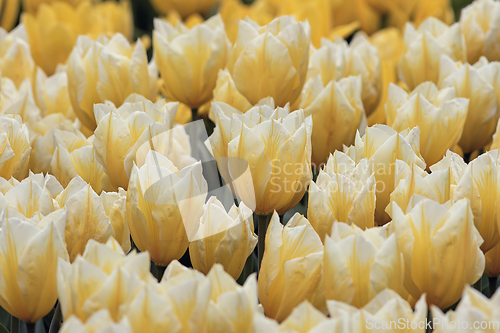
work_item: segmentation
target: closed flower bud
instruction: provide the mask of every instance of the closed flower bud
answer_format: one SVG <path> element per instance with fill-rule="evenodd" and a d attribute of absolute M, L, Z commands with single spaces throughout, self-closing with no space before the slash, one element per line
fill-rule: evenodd
<path fill-rule="evenodd" d="M 9 30 L 15 25 L 17 20 L 20 8 L 20 0 L 5 0 L 1 2 L 2 8 L 2 14 L 0 18 L 0 27 L 4 29 Z"/>
<path fill-rule="evenodd" d="M 320 171 L 316 181 L 310 184 L 308 204 L 308 219 L 320 237 L 323 242 L 326 235 L 330 235 L 332 226 L 335 221 L 342 222 L 349 224 L 354 224 L 363 229 L 372 227 L 374 226 L 375 192 L 376 187 L 375 180 L 375 175 L 368 170 L 368 166 L 365 160 L 356 167 L 354 161 L 344 154 L 337 150 L 328 160 L 327 164 Z"/>
<path fill-rule="evenodd" d="M 444 23 L 438 19 L 430 17 L 423 22 L 416 29 L 412 24 L 407 23 L 405 28 L 404 39 L 405 46 L 403 54 L 399 62 L 399 78 L 412 90 L 421 83 L 428 81 L 438 83 L 441 55 L 446 55 L 450 57 L 455 61 L 465 61 L 466 57 L 465 41 L 461 33 L 460 27 L 457 23 L 449 27 Z"/>
<path fill-rule="evenodd" d="M 387 124 L 398 131 L 418 126 L 420 130 L 420 152 L 427 165 L 433 165 L 440 160 L 448 149 L 452 149 L 459 142 L 466 120 L 469 102 L 466 98 L 456 98 L 455 88 L 451 87 L 439 90 L 433 82 L 426 82 L 419 85 L 409 94 L 395 84 L 390 84 L 388 99 L 386 103 L 386 110 Z"/>
<path fill-rule="evenodd" d="M 154 42 L 155 60 L 162 77 L 167 97 L 182 102 L 192 108 L 197 108 L 210 100 L 216 83 L 218 71 L 224 68 L 226 64 L 230 45 L 224 30 L 224 25 L 220 16 L 215 16 L 204 23 L 197 25 L 190 29 L 187 28 L 181 23 L 174 27 L 164 20 L 155 19 Z"/>
<path fill-rule="evenodd" d="M 242 271 L 248 256 L 251 255 L 257 243 L 257 237 L 254 232 L 253 218 L 252 211 L 242 203 L 237 208 L 234 204 L 227 213 L 221 202 L 212 196 L 204 206 L 204 211 L 201 217 L 199 227 L 195 236 L 195 240 L 190 243 L 189 248 L 190 257 L 194 268 L 206 275 L 215 264 L 221 264 L 225 271 L 235 279 L 239 277 Z"/>
<path fill-rule="evenodd" d="M 35 323 L 49 313 L 57 299 L 57 279 L 56 279 L 58 260 L 65 262 L 69 259 L 63 240 L 64 226 L 64 220 L 51 221 L 42 229 L 28 222 L 24 222 L 17 218 L 7 217 L 5 211 L 0 218 L 1 222 L 0 240 L 2 245 L 0 249 L 0 268 L 2 275 L 2 283 L 3 287 L 0 293 L 0 306 L 12 315 L 28 323 Z"/>
<path fill-rule="evenodd" d="M 419 299 L 421 295 L 426 294 L 427 303 L 445 309 L 459 300 L 465 285 L 474 283 L 481 277 L 484 270 L 485 262 L 484 256 L 480 248 L 483 241 L 479 233 L 474 226 L 472 211 L 468 200 L 458 200 L 452 207 L 450 202 L 442 205 L 432 200 L 424 198 L 414 205 L 412 209 L 405 213 L 393 203 L 393 223 L 400 250 L 404 257 L 405 267 L 405 279 L 404 286 L 414 300 Z M 457 261 L 458 256 L 461 260 Z"/>
<path fill-rule="evenodd" d="M 258 295 L 266 316 L 274 319 L 280 322 L 287 318 L 294 308 L 304 301 L 309 299 L 320 286 L 322 272 L 323 246 L 320 239 L 306 218 L 297 213 L 284 226 L 280 223 L 278 214 L 274 212 L 266 234 L 265 250 L 260 269 L 258 283 Z"/>
<path fill-rule="evenodd" d="M 69 58 L 67 71 L 69 95 L 74 112 L 85 127 L 94 130 L 96 126 L 93 109 L 93 104 L 108 100 L 117 105 L 121 105 L 130 94 L 135 92 L 151 100 L 156 100 L 157 71 L 154 62 L 148 65 L 145 47 L 139 39 L 133 48 L 123 35 L 117 34 L 110 39 L 104 36 L 99 37 L 96 42 L 85 36 L 79 36 Z"/>

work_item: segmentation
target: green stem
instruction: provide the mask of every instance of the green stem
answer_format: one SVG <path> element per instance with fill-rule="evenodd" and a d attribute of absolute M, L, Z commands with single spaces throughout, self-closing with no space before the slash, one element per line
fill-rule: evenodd
<path fill-rule="evenodd" d="M 489 277 L 489 284 L 490 298 L 491 298 L 497 289 L 497 281 L 498 277 Z"/>
<path fill-rule="evenodd" d="M 192 114 L 192 118 L 191 121 L 194 121 L 198 120 L 198 108 L 192 108 L 191 110 Z"/>
<path fill-rule="evenodd" d="M 270 214 L 268 215 L 258 215 L 258 255 L 259 271 L 260 271 L 262 259 L 264 255 L 265 247 L 265 239 L 268 225 L 272 215 Z"/>
<path fill-rule="evenodd" d="M 474 283 L 473 287 L 477 290 L 482 293 L 482 277 L 475 283 Z"/>
<path fill-rule="evenodd" d="M 52 318 L 49 330 L 49 333 L 56 333 L 59 331 L 61 322 L 62 320 L 62 314 L 60 302 L 58 300 L 54 314 Z"/>
<path fill-rule="evenodd" d="M 15 317 L 16 316 L 11 316 L 11 333 L 19 333 L 20 330 L 19 329 L 20 325 L 19 318 Z"/>
<path fill-rule="evenodd" d="M 426 333 L 431 333 L 432 331 L 432 323 L 429 327 L 427 324 L 429 322 L 433 323 L 432 322 L 432 316 L 431 311 L 432 310 L 428 309 L 427 319 L 425 320 L 427 320 L 426 327 Z"/>
<path fill-rule="evenodd" d="M 36 323 L 26 323 L 27 333 L 35 333 L 35 331 Z"/>
<path fill-rule="evenodd" d="M 161 281 L 163 276 L 166 269 L 166 266 L 164 266 L 156 265 L 156 272 L 155 276 L 159 282 Z"/>

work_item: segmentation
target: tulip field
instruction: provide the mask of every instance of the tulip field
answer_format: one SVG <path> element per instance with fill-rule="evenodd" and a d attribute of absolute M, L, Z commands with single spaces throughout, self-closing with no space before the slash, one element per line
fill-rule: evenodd
<path fill-rule="evenodd" d="M 0 333 L 367 333 L 374 332 L 500 333 L 500 137 L 500 0 L 0 0 Z"/>

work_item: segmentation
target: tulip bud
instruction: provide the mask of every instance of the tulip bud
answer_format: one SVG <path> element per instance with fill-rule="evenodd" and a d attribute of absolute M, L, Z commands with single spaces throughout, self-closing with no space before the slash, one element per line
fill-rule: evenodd
<path fill-rule="evenodd" d="M 119 322 L 127 312 L 129 305 L 144 286 L 155 279 L 149 272 L 150 261 L 148 253 L 132 253 L 126 256 L 120 246 L 112 237 L 106 244 L 100 244 L 90 239 L 82 256 L 78 255 L 72 264 L 59 259 L 57 277 L 57 291 L 64 321 L 74 316 L 85 322 L 91 318 L 93 314 L 103 309 L 108 310 L 113 321 Z"/>
<path fill-rule="evenodd" d="M 72 316 L 65 320 L 61 327 L 59 332 L 64 333 L 71 333 L 75 332 L 82 333 L 92 332 L 97 333 L 102 333 L 106 332 L 113 333 L 130 333 L 134 332 L 131 328 L 127 318 L 122 319 L 119 323 L 115 323 L 107 310 L 100 310 L 93 314 L 86 322 L 82 322 L 78 317 Z"/>
<path fill-rule="evenodd" d="M 308 204 L 308 219 L 324 243 L 325 235 L 330 235 L 332 226 L 335 221 L 344 222 L 350 225 L 354 224 L 363 229 L 372 227 L 374 226 L 375 192 L 376 187 L 375 180 L 375 175 L 368 170 L 368 166 L 365 160 L 356 167 L 350 157 L 338 151 L 336 151 L 328 160 L 327 164 L 320 171 L 316 181 L 310 184 Z"/>
<path fill-rule="evenodd" d="M 254 232 L 252 211 L 242 203 L 237 207 L 233 204 L 228 214 L 220 201 L 215 197 L 210 197 L 208 201 L 204 206 L 204 211 L 201 217 L 199 228 L 195 236 L 196 240 L 190 243 L 189 248 L 190 257 L 194 268 L 206 275 L 215 264 L 221 264 L 225 271 L 235 279 L 239 277 L 242 271 L 248 256 L 251 255 L 257 243 L 257 237 Z"/>
<path fill-rule="evenodd" d="M 179 171 L 167 158 L 154 151 L 150 151 L 146 157 L 145 163 L 142 167 L 133 166 L 127 196 L 127 217 L 132 238 L 137 247 L 141 251 L 149 251 L 152 261 L 159 265 L 166 266 L 174 259 L 180 259 L 187 249 L 189 244 L 189 240 L 193 238 L 200 218 L 207 191 L 207 185 L 202 175 L 201 163 L 196 163 Z"/>
<path fill-rule="evenodd" d="M 23 124 L 21 118 L 15 115 L 6 115 L 4 116 L 0 116 L 0 177 L 7 179 L 13 177 L 19 180 L 24 179 L 28 173 L 28 168 L 29 158 L 31 150 L 29 134 L 27 126 Z"/>
<path fill-rule="evenodd" d="M 461 29 L 464 35 L 467 49 L 467 61 L 472 64 L 476 63 L 482 55 L 491 61 L 500 61 L 500 51 L 498 47 L 497 42 L 499 35 L 500 5 L 498 2 L 490 0 L 482 0 L 480 1 L 474 1 L 466 7 L 462 9 L 460 17 L 460 22 Z"/>
<path fill-rule="evenodd" d="M 387 288 L 391 288 L 403 296 L 407 295 L 403 286 L 404 272 L 403 256 L 400 252 L 395 235 L 385 236 L 380 228 L 374 228 L 363 231 L 354 225 L 350 226 L 340 223 L 333 224 L 331 237 L 325 237 L 325 248 L 323 265 L 325 290 L 326 298 L 348 303 L 358 308 L 365 306 L 375 295 Z"/>
<path fill-rule="evenodd" d="M 416 29 L 411 23 L 407 23 L 405 29 L 404 38 L 405 48 L 398 67 L 399 74 L 399 78 L 412 90 L 422 83 L 428 81 L 438 83 L 441 56 L 446 55 L 450 57 L 455 61 L 465 61 L 466 57 L 465 41 L 461 33 L 460 26 L 456 23 L 449 27 L 444 23 L 438 19 L 430 17 L 424 21 Z"/>
<path fill-rule="evenodd" d="M 301 106 L 307 115 L 312 115 L 312 119 L 314 126 L 311 138 L 312 144 L 312 163 L 318 168 L 327 161 L 329 155 L 336 150 L 341 150 L 344 145 L 351 146 L 354 142 L 356 130 L 361 129 L 366 123 L 366 119 L 364 109 L 361 98 L 361 76 L 344 78 L 337 82 L 332 80 L 324 87 L 319 75 L 314 78 L 308 80 L 304 88 L 303 94 L 308 96 L 302 99 Z M 310 102 L 306 101 L 308 98 Z"/>
<path fill-rule="evenodd" d="M 108 100 L 117 105 L 121 105 L 131 93 L 138 93 L 150 100 L 156 100 L 156 85 L 157 75 L 156 68 L 153 62 L 148 66 L 145 47 L 139 39 L 133 48 L 123 35 L 117 34 L 110 39 L 103 36 L 94 41 L 85 36 L 79 36 L 69 58 L 67 71 L 69 95 L 75 113 L 84 126 L 93 131 L 96 127 L 96 121 L 94 117 L 93 104 Z"/>
<path fill-rule="evenodd" d="M 310 34 L 310 28 L 307 22 L 297 22 L 293 16 L 282 16 L 275 19 L 267 25 L 262 27 L 249 19 L 240 22 L 238 36 L 231 53 L 227 66 L 237 89 L 253 106 L 262 99 L 269 96 L 273 98 L 277 106 L 284 106 L 288 103 L 293 104 L 299 96 L 305 82 L 309 58 Z M 257 71 L 260 75 L 254 75 Z"/>
<path fill-rule="evenodd" d="M 16 23 L 17 18 L 18 18 L 20 6 L 19 5 L 20 0 L 8 0 L 4 2 L 2 2 L 3 9 L 2 7 L 2 14 L 0 18 L 0 27 L 7 30 L 7 31 L 11 29 Z"/>
<path fill-rule="evenodd" d="M 212 99 L 212 92 L 215 86 L 218 70 L 224 68 L 226 64 L 230 45 L 224 30 L 224 25 L 221 17 L 217 15 L 204 23 L 193 27 L 189 30 L 181 23 L 174 27 L 167 22 L 159 19 L 155 20 L 154 42 L 155 58 L 165 86 L 166 95 L 187 105 L 192 108 L 197 108 Z"/>
<path fill-rule="evenodd" d="M 376 190 L 376 199 L 375 222 L 382 225 L 390 221 L 390 217 L 384 210 L 390 202 L 390 195 L 397 185 L 396 178 L 397 170 L 402 167 L 401 163 L 405 164 L 409 166 L 416 164 L 423 169 L 425 168 L 425 163 L 420 155 L 419 149 L 420 137 L 420 133 L 417 127 L 398 133 L 393 129 L 385 125 L 375 125 L 366 129 L 366 134 L 362 137 L 357 132 L 355 145 L 345 149 L 346 154 L 350 156 L 357 164 L 365 157 L 368 161 L 369 171 L 375 172 Z"/>
<path fill-rule="evenodd" d="M 274 212 L 266 234 L 265 250 L 260 269 L 258 283 L 258 295 L 267 317 L 272 318 L 280 322 L 287 318 L 294 308 L 304 301 L 309 299 L 320 286 L 323 254 L 323 246 L 319 237 L 306 219 L 297 212 L 284 226 L 280 223 L 278 214 Z"/>
<path fill-rule="evenodd" d="M 276 210 L 280 213 L 284 213 L 299 202 L 306 190 L 308 183 L 312 178 L 310 162 L 311 154 L 311 147 L 310 140 L 312 129 L 312 117 L 305 117 L 303 109 L 289 113 L 289 107 L 275 109 L 266 105 L 254 107 L 242 115 L 239 111 L 223 103 L 213 103 L 213 109 L 216 126 L 214 132 L 210 137 L 211 148 L 222 174 L 228 184 L 234 182 L 233 193 L 242 199 L 246 206 L 254 208 L 256 213 L 264 215 L 269 214 Z M 251 180 L 247 176 L 242 183 L 229 178 L 234 177 L 235 172 L 242 174 L 241 169 L 246 170 L 247 162 L 251 173 Z M 253 189 L 249 187 L 249 181 L 253 182 Z"/>
<path fill-rule="evenodd" d="M 2 28 L 0 28 L 0 71 L 4 77 L 9 77 L 18 88 L 26 78 L 33 82 L 35 75 L 35 64 L 31 56 L 25 27 L 21 24 L 16 27 L 15 29 L 8 33 Z"/>
<path fill-rule="evenodd" d="M 455 88 L 457 97 L 469 98 L 469 106 L 463 132 L 459 144 L 462 149 L 465 153 L 470 153 L 475 150 L 482 148 L 491 141 L 497 121 L 500 115 L 500 103 L 498 100 L 500 97 L 500 84 L 495 82 L 495 78 L 487 73 L 495 70 L 498 74 L 500 64 L 494 64 L 486 65 L 479 63 L 474 66 L 468 64 L 458 65 L 450 58 L 443 56 L 441 60 L 440 78 L 441 88 L 451 87 Z"/>
<path fill-rule="evenodd" d="M 481 277 L 484 270 L 485 262 L 484 256 L 480 248 L 483 241 L 479 233 L 474 226 L 472 211 L 468 200 L 458 200 L 452 207 L 450 202 L 443 204 L 424 198 L 417 203 L 405 214 L 397 205 L 393 203 L 393 218 L 394 228 L 400 250 L 404 256 L 405 268 L 405 277 L 404 286 L 414 300 L 418 299 L 421 295 L 426 294 L 427 303 L 435 305 L 442 309 L 447 308 L 459 300 L 465 284 L 473 284 Z M 458 262 L 455 258 L 461 258 Z"/>
<path fill-rule="evenodd" d="M 35 323 L 49 313 L 58 298 L 56 277 L 58 261 L 67 262 L 68 254 L 65 248 L 63 237 L 64 227 L 64 220 L 51 221 L 42 229 L 28 222 L 24 222 L 17 218 L 9 217 L 4 212 L 0 218 L 1 222 L 0 238 L 2 246 L 0 248 L 0 268 L 2 272 L 2 281 L 3 287 L 0 293 L 0 306 L 12 315 L 28 323 Z"/>

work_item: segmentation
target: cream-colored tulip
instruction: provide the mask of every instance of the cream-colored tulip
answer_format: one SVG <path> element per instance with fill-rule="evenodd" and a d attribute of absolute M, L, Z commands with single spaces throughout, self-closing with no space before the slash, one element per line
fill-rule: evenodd
<path fill-rule="evenodd" d="M 386 103 L 386 112 L 387 124 L 398 131 L 418 126 L 420 130 L 420 152 L 427 165 L 432 165 L 441 160 L 447 150 L 453 148 L 459 142 L 466 120 L 469 102 L 466 98 L 456 98 L 455 88 L 450 87 L 439 90 L 433 82 L 426 82 L 420 84 L 409 94 L 399 87 L 391 83 L 389 87 L 388 99 Z"/>
<path fill-rule="evenodd" d="M 201 217 L 199 227 L 195 236 L 195 240 L 190 243 L 189 248 L 189 253 L 193 267 L 206 275 L 215 264 L 221 264 L 225 271 L 235 279 L 238 279 L 242 271 L 248 256 L 252 254 L 254 249 L 257 244 L 257 237 L 254 232 L 254 228 L 252 211 L 241 202 L 240 207 L 233 205 L 227 214 L 226 210 L 220 201 L 215 197 L 210 197 L 204 207 L 204 211 Z"/>
<path fill-rule="evenodd" d="M 213 91 L 213 100 L 219 102 L 223 102 L 230 105 L 238 110 L 243 113 L 252 108 L 252 104 L 238 91 L 232 78 L 228 70 L 224 69 L 219 71 L 215 87 Z"/>
<path fill-rule="evenodd" d="M 18 88 L 25 79 L 33 81 L 35 77 L 35 64 L 31 56 L 25 27 L 21 24 L 16 27 L 15 29 L 8 33 L 2 28 L 0 28 L 0 71 L 4 77 L 9 77 Z"/>
<path fill-rule="evenodd" d="M 58 259 L 65 262 L 69 259 L 65 248 L 62 234 L 64 230 L 64 220 L 51 221 L 42 229 L 32 224 L 13 217 L 7 217 L 4 211 L 0 217 L 1 223 L 0 237 L 1 241 L 0 252 L 0 273 L 2 277 L 0 284 L 0 306 L 13 316 L 29 323 L 35 323 L 49 313 L 57 299 L 57 280 L 56 276 Z"/>
<path fill-rule="evenodd" d="M 361 96 L 362 85 L 360 76 L 343 78 L 338 81 L 331 81 L 324 87 L 320 75 L 317 76 L 307 81 L 302 94 L 301 107 L 307 115 L 311 115 L 314 126 L 311 138 L 312 144 L 312 162 L 318 168 L 327 161 L 329 155 L 336 150 L 341 150 L 344 145 L 349 146 L 353 144 L 357 130 L 362 130 L 366 123 L 366 119 Z"/>
<path fill-rule="evenodd" d="M 103 191 L 100 195 L 97 195 L 89 184 L 88 184 L 77 175 L 60 194 L 56 198 L 60 208 L 64 207 L 67 212 L 67 217 L 65 237 L 66 244 L 71 262 L 75 260 L 76 256 L 83 253 L 86 245 L 90 239 L 94 240 L 101 243 L 105 243 L 112 235 L 118 240 L 124 251 L 128 252 L 130 248 L 130 236 L 127 223 L 125 216 L 126 203 L 126 192 L 122 189 L 118 192 L 113 192 L 107 193 Z"/>
<path fill-rule="evenodd" d="M 6 77 L 1 77 L 2 82 L 0 88 L 1 92 L 0 101 L 0 115 L 3 114 L 19 115 L 24 122 L 28 124 L 34 124 L 41 118 L 41 111 L 35 103 L 35 101 L 32 90 L 32 86 L 30 80 L 26 78 L 17 89 L 13 81 Z"/>
<path fill-rule="evenodd" d="M 499 155 L 499 150 L 493 150 L 481 155 L 469 163 L 455 189 L 454 188 L 453 199 L 455 201 L 465 198 L 469 199 L 474 218 L 474 224 L 479 232 L 484 241 L 481 246 L 481 250 L 486 253 L 500 242 L 500 236 L 499 232 L 500 224 L 500 181 L 499 176 L 500 170 Z"/>
<path fill-rule="evenodd" d="M 375 46 L 371 44 L 367 36 L 363 33 L 357 33 L 349 45 L 341 38 L 336 38 L 333 42 L 325 39 L 322 40 L 321 48 L 312 53 L 309 66 L 308 78 L 314 77 L 320 74 L 324 87 L 332 80 L 336 81 L 343 77 L 354 76 L 361 76 L 362 91 L 361 95 L 366 115 L 370 115 L 376 108 L 379 102 L 382 92 L 382 81 L 381 62 L 379 52 Z"/>
<path fill-rule="evenodd" d="M 156 65 L 152 61 L 148 66 L 146 51 L 142 43 L 139 39 L 133 48 L 123 35 L 117 33 L 110 39 L 102 35 L 95 41 L 85 36 L 79 36 L 69 57 L 67 70 L 69 95 L 74 112 L 84 126 L 93 131 L 96 127 L 96 121 L 94 117 L 93 104 L 108 100 L 117 105 L 121 105 L 130 94 L 135 92 L 151 100 L 156 100 L 157 88 L 157 76 Z"/>
<path fill-rule="evenodd" d="M 395 235 L 386 236 L 381 228 L 374 228 L 363 231 L 354 225 L 350 226 L 342 223 L 334 223 L 331 236 L 325 238 L 325 248 L 323 265 L 325 293 L 328 300 L 335 300 L 345 302 L 359 308 L 364 306 L 377 294 L 386 288 L 390 288 L 401 294 L 404 298 L 407 294 L 403 286 L 404 276 L 404 267 L 403 256 L 400 251 Z"/>
<path fill-rule="evenodd" d="M 403 163 L 410 166 L 415 164 L 424 169 L 425 163 L 420 155 L 419 149 L 420 139 L 420 132 L 418 127 L 403 131 L 399 133 L 390 127 L 385 125 L 375 125 L 366 129 L 366 133 L 361 137 L 357 132 L 355 145 L 345 149 L 345 151 L 357 164 L 365 157 L 368 161 L 369 169 L 375 173 L 376 187 L 376 198 L 375 221 L 377 224 L 382 225 L 390 221 L 390 217 L 385 211 L 386 206 L 390 203 L 390 195 L 397 185 L 396 180 L 396 174 L 399 163 Z"/>
<path fill-rule="evenodd" d="M 387 289 L 377 294 L 363 309 L 358 309 L 342 302 L 334 301 L 329 301 L 327 303 L 330 315 L 330 319 L 323 321 L 313 329 L 309 333 L 332 332 L 372 332 L 374 333 L 382 331 L 387 332 L 406 332 L 419 333 L 425 331 L 427 315 L 427 308 L 425 296 L 418 300 L 413 311 L 412 306 L 403 298 L 391 289 Z"/>
<path fill-rule="evenodd" d="M 484 274 L 488 276 L 489 277 L 499 277 L 500 275 L 500 244 L 497 244 L 497 245 L 487 252 L 485 254 L 485 269 Z"/>
<path fill-rule="evenodd" d="M 322 322 L 328 319 L 324 314 L 312 306 L 308 301 L 304 301 L 304 302 L 294 308 L 293 310 L 286 320 L 282 322 L 279 328 L 280 332 L 295 333 L 308 333 L 315 327 Z"/>
<path fill-rule="evenodd" d="M 467 49 L 467 61 L 473 65 L 481 56 L 485 56 L 491 61 L 500 61 L 500 49 L 497 42 L 499 37 L 500 5 L 498 2 L 491 0 L 479 0 L 473 2 L 462 10 L 460 17 L 461 30 L 464 35 Z"/>
<path fill-rule="evenodd" d="M 310 116 L 306 118 L 303 110 L 289 112 L 289 106 L 274 109 L 267 105 L 255 106 L 244 114 L 224 103 L 212 103 L 216 127 L 209 139 L 212 152 L 218 163 L 219 169 L 228 184 L 233 182 L 234 192 L 248 207 L 255 208 L 257 214 L 271 214 L 275 209 L 282 215 L 300 201 L 312 176 L 311 169 L 311 144 L 312 120 Z M 251 174 L 251 180 L 243 174 L 241 183 L 236 179 L 228 179 L 246 169 L 243 162 L 247 161 Z M 253 187 L 249 186 L 249 182 L 253 182 Z"/>
<path fill-rule="evenodd" d="M 466 61 L 466 54 L 465 41 L 460 29 L 458 23 L 448 26 L 437 18 L 431 17 L 422 22 L 417 29 L 410 23 L 406 24 L 404 36 L 405 49 L 398 65 L 399 78 L 412 90 L 422 83 L 428 81 L 438 83 L 440 68 L 440 59 L 442 55 L 446 55 L 450 57 L 455 61 Z"/>
<path fill-rule="evenodd" d="M 231 53 L 227 66 L 237 89 L 253 106 L 262 99 L 269 96 L 273 98 L 277 106 L 284 106 L 288 103 L 293 103 L 299 96 L 306 79 L 309 58 L 310 40 L 310 28 L 307 22 L 297 22 L 293 16 L 282 16 L 275 19 L 266 26 L 261 26 L 247 18 L 239 22 L 239 32 Z"/>
<path fill-rule="evenodd" d="M 405 267 L 405 275 L 404 286 L 414 300 L 419 299 L 421 295 L 426 294 L 427 303 L 435 305 L 442 309 L 449 307 L 459 299 L 466 284 L 473 284 L 481 277 L 485 266 L 485 259 L 480 247 L 483 241 L 479 233 L 474 226 L 473 216 L 469 201 L 464 199 L 456 202 L 451 206 L 451 201 L 442 205 L 435 201 L 424 198 L 418 202 L 405 214 L 397 205 L 393 204 L 393 225 L 400 249 L 404 257 Z"/>
<path fill-rule="evenodd" d="M 15 115 L 6 115 L 4 116 L 0 116 L 0 176 L 6 179 L 13 177 L 19 180 L 24 179 L 28 173 L 28 166 L 30 153 L 31 151 L 29 133 L 27 126 L 23 124 L 20 117 Z"/>
<path fill-rule="evenodd" d="M 319 173 L 316 182 L 311 182 L 309 190 L 308 207 L 308 219 L 320 237 L 323 242 L 326 235 L 330 235 L 332 226 L 335 221 L 344 222 L 348 224 L 354 224 L 363 229 L 373 227 L 374 225 L 374 218 L 376 191 L 375 175 L 368 170 L 368 165 L 366 159 L 356 167 L 354 161 L 349 156 L 337 151 L 329 158 L 327 163 Z"/>
<path fill-rule="evenodd" d="M 59 113 L 72 120 L 76 118 L 69 98 L 67 74 L 64 72 L 59 72 L 49 77 L 38 67 L 36 74 L 36 80 L 34 84 L 34 97 L 37 104 L 41 111 L 41 115 L 44 116 L 55 113 Z"/>
<path fill-rule="evenodd" d="M 442 88 L 451 87 L 455 88 L 457 97 L 464 97 L 469 99 L 469 106 L 465 124 L 459 144 L 464 153 L 469 153 L 482 148 L 491 141 L 497 121 L 500 115 L 500 83 L 496 77 L 491 75 L 500 72 L 500 64 L 496 63 L 486 64 L 480 62 L 473 66 L 466 64 L 461 65 L 456 63 L 449 57 L 443 56 L 441 60 L 440 71 L 439 75 Z"/>
<path fill-rule="evenodd" d="M 135 297 L 146 284 L 154 281 L 154 277 L 149 273 L 150 263 L 148 253 L 138 253 L 132 252 L 126 256 L 119 244 L 111 237 L 105 245 L 92 240 L 88 242 L 83 256 L 78 256 L 72 264 L 59 259 L 57 278 L 57 293 L 65 321 L 73 315 L 83 321 L 87 321 L 95 313 L 103 309 L 109 310 L 111 318 L 118 323 L 127 313 L 128 307 Z"/>
<path fill-rule="evenodd" d="M 114 190 L 109 177 L 102 166 L 98 161 L 96 150 L 92 147 L 92 142 L 86 138 L 81 132 L 75 129 L 72 131 L 62 131 L 55 128 L 54 132 L 55 148 L 50 165 L 52 173 L 63 186 L 67 186 L 74 177 L 79 176 L 88 183 L 90 184 L 95 192 L 99 193 L 103 190 L 110 191 Z"/>
<path fill-rule="evenodd" d="M 411 200 L 414 194 L 416 194 L 443 204 L 452 198 L 452 178 L 451 173 L 448 168 L 441 170 L 436 170 L 429 174 L 416 165 L 411 166 L 401 163 L 397 172 L 395 183 L 398 185 L 390 195 L 390 202 L 386 209 L 387 214 L 393 217 L 392 210 L 393 205 L 396 204 L 403 212 L 407 212 L 407 209 L 411 209 Z"/>
<path fill-rule="evenodd" d="M 483 333 L 497 332 L 500 328 L 500 323 L 498 320 L 500 312 L 499 302 L 500 298 L 500 293 L 496 292 L 490 300 L 479 291 L 474 289 L 467 285 L 464 290 L 460 301 L 456 309 L 448 311 L 444 313 L 438 308 L 434 306 L 431 308 L 432 312 L 433 321 L 437 323 L 434 327 L 434 332 L 438 333 L 451 332 L 453 327 L 463 328 L 466 327 L 474 332 Z"/>
<path fill-rule="evenodd" d="M 429 167 L 430 171 L 434 173 L 442 170 L 448 170 L 450 177 L 450 195 L 453 196 L 453 191 L 456 186 L 460 180 L 464 172 L 467 167 L 467 165 L 461 156 L 449 150 L 448 150 L 443 158 L 437 163 Z"/>
<path fill-rule="evenodd" d="M 86 322 L 82 322 L 78 317 L 72 316 L 65 320 L 60 329 L 60 333 L 130 333 L 134 332 L 131 328 L 131 326 L 126 318 L 122 319 L 119 323 L 115 323 L 111 317 L 109 311 L 105 310 L 100 310 L 93 314 Z"/>
<path fill-rule="evenodd" d="M 168 98 L 182 102 L 192 108 L 197 108 L 212 99 L 212 92 L 215 86 L 219 69 L 223 69 L 227 61 L 230 45 L 226 35 L 222 18 L 218 15 L 211 18 L 204 23 L 197 25 L 190 29 L 186 28 L 181 22 L 174 27 L 164 20 L 156 19 L 154 23 L 155 27 L 153 38 L 156 62 L 164 83 L 165 91 Z"/>
<path fill-rule="evenodd" d="M 322 272 L 323 246 L 320 239 L 306 218 L 297 213 L 283 226 L 280 222 L 278 214 L 274 212 L 266 234 L 265 250 L 260 269 L 258 283 L 258 295 L 266 316 L 274 319 L 280 322 L 287 318 L 294 308 L 304 301 L 310 299 L 316 289 L 321 288 L 320 284 Z"/>
<path fill-rule="evenodd" d="M 201 163 L 198 162 L 179 171 L 167 158 L 154 151 L 150 151 L 146 157 L 145 164 L 139 168 L 135 165 L 132 169 L 127 197 L 127 217 L 132 238 L 137 247 L 141 251 L 149 251 L 152 261 L 159 265 L 166 266 L 174 259 L 180 259 L 187 249 L 189 244 L 189 240 L 193 238 L 196 232 L 199 220 L 203 213 L 203 206 L 207 192 L 207 184 L 202 175 Z"/>
<path fill-rule="evenodd" d="M 134 161 L 142 165 L 136 158 L 138 148 L 144 157 L 150 149 L 151 141 L 165 139 L 172 128 L 174 119 L 177 112 L 178 103 L 165 103 L 161 100 L 155 104 L 148 100 L 132 102 L 127 102 L 118 108 L 111 104 L 94 104 L 94 113 L 97 124 L 94 134 L 95 138 L 92 143 L 96 152 L 99 161 L 110 178 L 112 184 L 115 189 L 119 187 L 126 189 L 128 185 L 130 172 Z M 152 133 L 156 131 L 166 135 L 156 138 Z M 141 97 L 130 96 L 131 99 Z M 134 147 L 138 141 L 138 147 Z"/>

